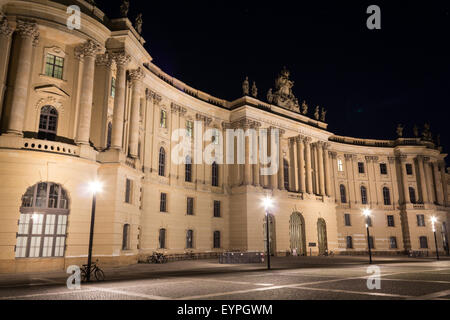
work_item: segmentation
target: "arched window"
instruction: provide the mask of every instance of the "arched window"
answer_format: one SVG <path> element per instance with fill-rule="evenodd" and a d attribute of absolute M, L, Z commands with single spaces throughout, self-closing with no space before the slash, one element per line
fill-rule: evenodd
<path fill-rule="evenodd" d="M 187 156 L 185 162 L 185 182 L 192 182 L 192 162 L 190 156 Z"/>
<path fill-rule="evenodd" d="M 158 170 L 159 176 L 165 177 L 165 172 L 166 154 L 165 149 L 162 147 L 161 146 L 159 153 L 159 172 Z"/>
<path fill-rule="evenodd" d="M 217 187 L 219 186 L 219 170 L 218 166 L 216 162 L 215 161 L 212 165 L 212 186 Z"/>
<path fill-rule="evenodd" d="M 367 188 L 365 186 L 361 186 L 361 203 L 363 204 L 367 204 L 368 200 L 367 199 Z"/>
<path fill-rule="evenodd" d="M 341 203 L 347 203 L 346 194 L 346 189 L 344 185 L 340 185 L 340 189 Z"/>
<path fill-rule="evenodd" d="M 16 258 L 64 257 L 66 238 L 66 231 L 69 212 L 68 208 L 69 202 L 66 191 L 59 185 L 53 183 L 43 182 L 35 185 L 27 190 L 22 199 L 22 205 L 20 209 L 20 217 L 18 225 L 16 252 Z"/>
<path fill-rule="evenodd" d="M 129 224 L 125 224 L 123 227 L 123 237 L 122 246 L 122 250 L 130 250 L 130 226 Z"/>
<path fill-rule="evenodd" d="M 283 159 L 283 163 L 284 177 L 284 186 L 286 190 L 289 190 L 290 185 L 289 184 L 289 164 L 287 160 L 285 159 Z"/>
<path fill-rule="evenodd" d="M 391 205 L 391 201 L 390 192 L 389 188 L 385 187 L 383 189 L 383 193 L 384 205 Z"/>
<path fill-rule="evenodd" d="M 108 122 L 107 137 L 107 145 L 106 145 L 108 149 L 111 147 L 112 139 L 112 123 L 110 122 Z"/>
<path fill-rule="evenodd" d="M 54 107 L 50 106 L 44 106 L 41 110 L 40 117 L 38 139 L 54 141 L 56 139 L 58 120 L 58 112 Z"/>
<path fill-rule="evenodd" d="M 409 187 L 409 191 L 410 201 L 411 203 L 416 204 L 417 200 L 416 202 L 416 196 L 415 189 L 413 187 Z"/>

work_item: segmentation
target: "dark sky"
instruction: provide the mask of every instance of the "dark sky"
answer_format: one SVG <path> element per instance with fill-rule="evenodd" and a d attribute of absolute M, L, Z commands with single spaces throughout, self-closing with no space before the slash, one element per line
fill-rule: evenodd
<path fill-rule="evenodd" d="M 450 149 L 449 119 L 450 95 L 450 5 L 449 1 L 357 1 L 237 1 L 163 1 L 159 0 L 143 1 L 131 0 L 130 20 L 134 21 L 137 11 L 144 14 L 143 35 L 147 42 L 146 47 L 153 58 L 153 62 L 166 72 L 193 87 L 224 99 L 233 100 L 241 96 L 241 84 L 246 75 L 258 85 L 260 99 L 264 100 L 268 89 L 274 86 L 275 78 L 284 65 L 288 68 L 295 83 L 294 92 L 300 101 L 306 100 L 310 106 L 320 105 L 328 109 L 329 130 L 335 134 L 365 138 L 391 139 L 396 137 L 395 128 L 398 123 L 405 124 L 405 136 L 412 136 L 412 126 L 417 123 L 421 128 L 426 120 L 430 122 L 434 136 L 439 133 L 446 152 Z M 382 30 L 367 30 L 367 7 L 372 4 L 380 5 L 382 17 Z M 98 6 L 111 18 L 118 17 L 120 0 L 98 1 Z"/>

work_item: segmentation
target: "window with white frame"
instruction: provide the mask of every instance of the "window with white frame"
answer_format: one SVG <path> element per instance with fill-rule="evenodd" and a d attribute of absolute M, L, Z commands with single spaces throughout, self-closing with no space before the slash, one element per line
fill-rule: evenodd
<path fill-rule="evenodd" d="M 69 203 L 67 193 L 60 185 L 46 182 L 41 182 L 28 189 L 22 198 L 22 205 L 20 209 L 20 216 L 18 225 L 17 240 L 15 251 L 16 258 L 64 257 L 65 249 L 67 225 L 69 212 L 68 205 Z"/>

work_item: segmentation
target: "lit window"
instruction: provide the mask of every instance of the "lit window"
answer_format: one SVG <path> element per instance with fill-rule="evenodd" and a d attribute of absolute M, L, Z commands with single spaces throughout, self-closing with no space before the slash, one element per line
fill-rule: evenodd
<path fill-rule="evenodd" d="M 15 253 L 16 258 L 64 257 L 68 216 L 69 212 L 68 207 L 68 199 L 67 194 L 59 185 L 51 183 L 41 183 L 29 188 L 22 198 L 22 203 L 18 225 L 17 239 Z"/>
<path fill-rule="evenodd" d="M 111 89 L 110 96 L 113 98 L 115 98 L 116 84 L 116 79 L 117 78 L 113 77 L 111 79 Z"/>
<path fill-rule="evenodd" d="M 165 110 L 161 110 L 160 117 L 160 127 L 163 128 L 167 128 L 167 112 Z"/>
<path fill-rule="evenodd" d="M 193 137 L 193 122 L 188 120 L 187 122 L 186 120 L 186 136 L 189 137 Z"/>
<path fill-rule="evenodd" d="M 343 163 L 341 159 L 339 159 L 337 160 L 338 170 L 340 172 L 344 172 Z"/>
<path fill-rule="evenodd" d="M 45 75 L 49 76 L 54 78 L 61 79 L 63 78 L 64 58 L 58 57 L 54 55 L 50 54 L 47 54 L 46 61 L 45 71 Z"/>

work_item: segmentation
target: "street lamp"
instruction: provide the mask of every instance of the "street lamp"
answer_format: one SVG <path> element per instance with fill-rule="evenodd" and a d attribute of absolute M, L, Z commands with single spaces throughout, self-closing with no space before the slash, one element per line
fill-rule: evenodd
<path fill-rule="evenodd" d="M 269 240 L 270 242 L 269 227 L 269 209 L 272 205 L 273 204 L 273 200 L 268 196 L 263 200 L 264 208 L 265 206 L 266 222 L 266 237 L 267 263 L 267 267 L 269 271 L 271 269 L 270 264 L 270 245 Z"/>
<path fill-rule="evenodd" d="M 91 215 L 90 235 L 89 242 L 88 260 L 87 267 L 87 273 L 86 278 L 88 283 L 90 280 L 91 271 L 92 257 L 92 251 L 93 243 L 94 229 L 95 217 L 96 203 L 96 199 L 97 193 L 101 192 L 103 187 L 101 182 L 97 181 L 93 181 L 89 183 L 89 189 L 91 193 L 92 191 L 93 197 Z"/>
<path fill-rule="evenodd" d="M 365 209 L 363 212 L 364 217 L 365 215 L 366 221 L 367 238 L 368 244 L 369 254 L 370 264 L 372 264 L 372 256 L 370 240 L 370 236 L 369 225 L 368 220 L 371 214 L 371 212 L 369 209 Z"/>
<path fill-rule="evenodd" d="M 436 227 L 435 225 L 437 221 L 437 218 L 433 216 L 432 218 L 431 216 L 432 228 L 434 235 L 435 243 L 436 253 L 436 257 L 438 261 L 440 260 L 439 255 L 438 249 L 438 245 L 436 231 Z"/>

